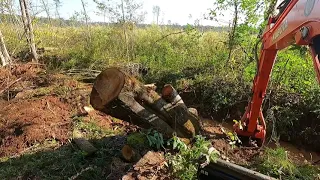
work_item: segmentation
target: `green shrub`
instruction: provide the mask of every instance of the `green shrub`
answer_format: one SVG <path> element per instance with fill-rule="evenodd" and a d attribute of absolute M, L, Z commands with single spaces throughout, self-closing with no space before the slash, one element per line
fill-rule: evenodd
<path fill-rule="evenodd" d="M 168 142 L 173 146 L 173 149 L 177 149 L 178 153 L 175 154 L 169 153 L 166 154 L 166 158 L 168 161 L 174 175 L 175 176 L 179 179 L 183 180 L 187 180 L 196 179 L 196 174 L 198 169 L 199 163 L 200 158 L 201 158 L 205 157 L 207 162 L 215 162 L 219 156 L 218 152 L 213 150 L 214 151 L 210 151 L 209 148 L 211 147 L 211 143 L 200 136 L 197 136 L 195 142 L 190 148 L 176 137 L 173 137 L 171 141 Z"/>
<path fill-rule="evenodd" d="M 317 173 L 319 173 L 319 169 L 316 167 L 310 165 L 306 165 L 298 166 L 293 163 L 288 156 L 288 155 L 284 148 L 279 147 L 275 149 L 267 148 L 266 148 L 263 156 L 259 158 L 259 163 L 254 166 L 261 172 L 272 176 L 277 178 L 284 179 L 292 179 L 299 180 L 297 179 L 311 180 L 315 179 L 317 177 Z"/>

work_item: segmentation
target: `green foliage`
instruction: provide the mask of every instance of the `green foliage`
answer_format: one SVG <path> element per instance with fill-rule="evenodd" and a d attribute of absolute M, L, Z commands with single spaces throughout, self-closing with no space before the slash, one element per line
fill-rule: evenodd
<path fill-rule="evenodd" d="M 211 143 L 201 136 L 196 136 L 196 140 L 194 144 L 190 147 L 189 147 L 185 144 L 178 138 L 177 137 L 173 137 L 169 142 L 168 140 L 168 144 L 173 146 L 173 149 L 179 150 L 177 154 L 166 153 L 166 159 L 168 160 L 169 164 L 172 169 L 174 175 L 179 179 L 183 180 L 187 180 L 196 179 L 196 175 L 199 164 L 200 159 L 201 157 L 205 157 L 207 162 L 215 162 L 219 156 L 218 152 L 214 150 L 210 150 Z"/>
<path fill-rule="evenodd" d="M 236 143 L 241 143 L 241 140 L 240 140 L 235 132 L 229 132 L 228 131 L 227 136 L 229 139 L 229 143 L 233 149 L 234 147 L 235 149 Z"/>
<path fill-rule="evenodd" d="M 148 145 L 148 140 L 145 134 L 143 133 L 133 133 L 129 135 L 128 134 L 127 140 L 127 144 L 131 146 L 131 147 L 140 148 L 144 147 Z"/>
<path fill-rule="evenodd" d="M 279 176 L 283 174 L 291 174 L 295 173 L 296 169 L 295 165 L 294 165 L 288 157 L 288 155 L 284 148 L 280 148 L 272 149 L 267 148 L 264 153 L 266 153 L 265 154 L 262 159 L 262 162 L 261 167 L 266 168 L 264 169 L 269 171 L 265 172 L 267 171 L 264 171 L 264 173 L 270 173 L 273 175 Z"/>
<path fill-rule="evenodd" d="M 275 149 L 273 149 L 269 148 L 265 149 L 264 154 L 259 160 L 259 164 L 255 165 L 259 171 L 263 173 L 268 174 L 277 178 L 284 179 L 296 179 L 294 180 L 303 179 L 308 180 L 315 179 L 319 170 L 317 167 L 315 167 L 308 165 L 297 166 L 292 162 L 284 148 L 279 147 Z"/>
<path fill-rule="evenodd" d="M 147 139 L 150 147 L 151 147 L 155 148 L 159 150 L 161 147 L 164 148 L 164 142 L 163 135 L 155 130 L 149 129 L 146 134 Z"/>

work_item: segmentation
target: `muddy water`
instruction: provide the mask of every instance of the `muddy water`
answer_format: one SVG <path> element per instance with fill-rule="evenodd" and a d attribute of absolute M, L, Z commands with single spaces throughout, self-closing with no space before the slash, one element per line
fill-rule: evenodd
<path fill-rule="evenodd" d="M 288 142 L 280 141 L 279 143 L 269 142 L 266 143 L 265 146 L 271 148 L 275 148 L 279 146 L 283 147 L 288 153 L 289 157 L 296 163 L 302 164 L 307 163 L 314 163 L 318 165 L 320 165 L 320 152 L 316 152 L 307 150 L 302 148 L 299 148 Z M 224 128 L 226 132 L 232 131 L 232 123 L 225 123 L 227 122 L 221 123 L 213 120 L 207 119 L 203 119 L 205 126 L 211 126 L 215 127 Z"/>

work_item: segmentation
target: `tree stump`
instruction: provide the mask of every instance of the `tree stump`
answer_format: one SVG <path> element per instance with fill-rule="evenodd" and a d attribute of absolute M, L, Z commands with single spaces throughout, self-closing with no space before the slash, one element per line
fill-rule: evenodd
<path fill-rule="evenodd" d="M 100 73 L 95 80 L 90 97 L 90 103 L 94 109 L 101 111 L 119 119 L 127 121 L 145 128 L 155 128 L 165 136 L 168 137 L 172 137 L 175 133 L 178 137 L 187 138 L 191 138 L 200 133 L 199 118 L 194 113 L 190 112 L 175 89 L 170 85 L 166 85 L 161 96 L 156 92 L 154 88 L 150 88 L 147 84 L 146 86 L 133 77 L 116 68 L 108 68 Z"/>

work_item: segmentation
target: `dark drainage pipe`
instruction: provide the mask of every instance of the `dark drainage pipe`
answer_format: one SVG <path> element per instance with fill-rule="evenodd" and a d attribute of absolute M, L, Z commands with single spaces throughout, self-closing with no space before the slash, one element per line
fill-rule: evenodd
<path fill-rule="evenodd" d="M 201 180 L 211 180 L 215 179 L 224 180 L 275 180 L 277 179 L 271 177 L 249 169 L 243 167 L 220 159 L 218 159 L 216 163 L 211 163 L 203 168 L 199 168 L 198 171 L 198 179 Z"/>

